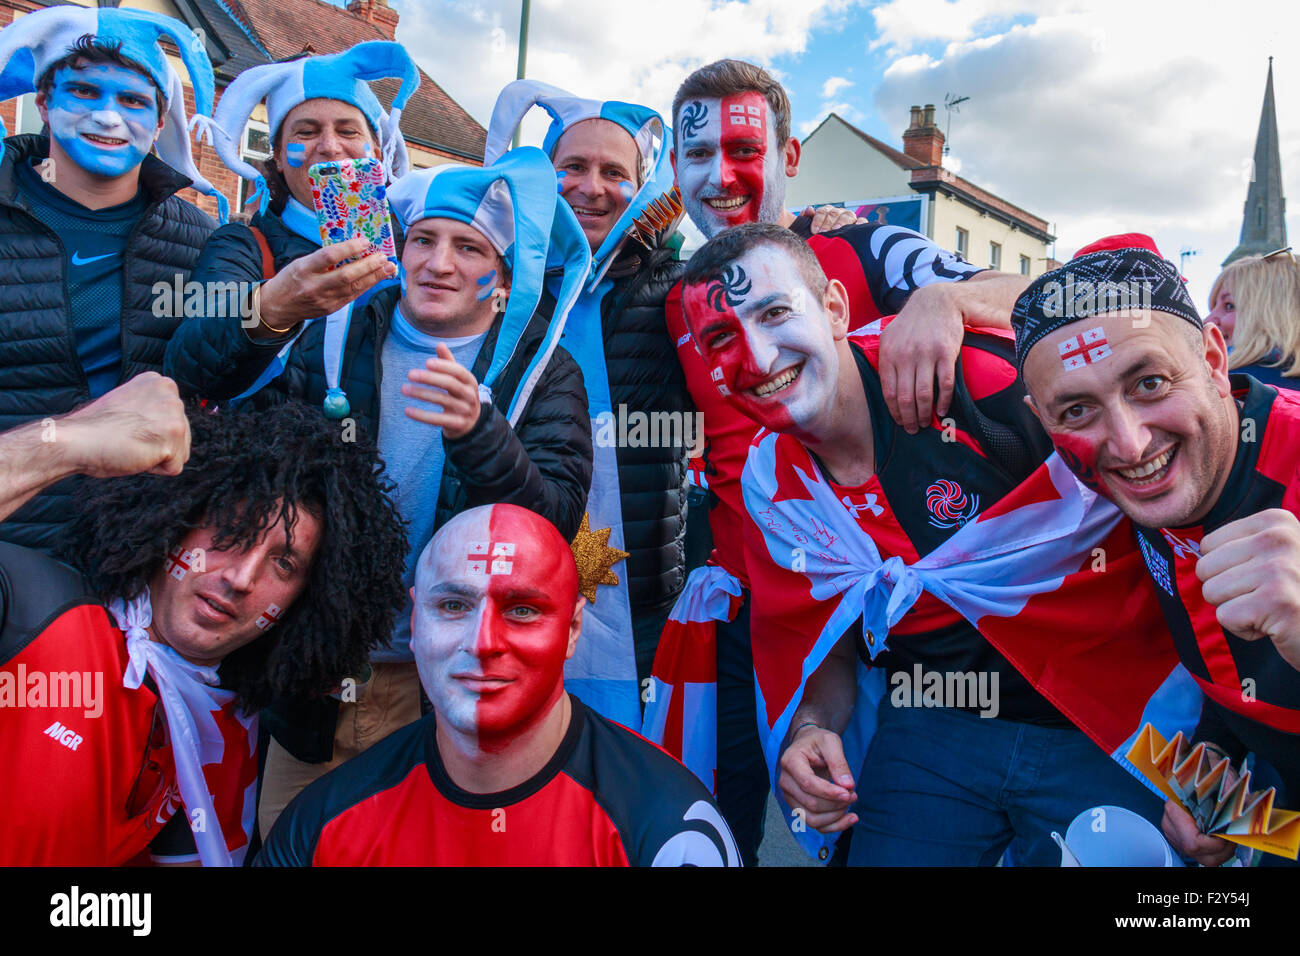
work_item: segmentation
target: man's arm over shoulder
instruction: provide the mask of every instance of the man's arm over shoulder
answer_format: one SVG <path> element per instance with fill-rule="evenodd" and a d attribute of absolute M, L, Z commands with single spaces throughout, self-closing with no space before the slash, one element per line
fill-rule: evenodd
<path fill-rule="evenodd" d="M 874 223 L 859 223 L 813 237 L 808 242 L 830 278 L 838 278 L 848 286 L 851 294 L 867 292 L 883 316 L 899 312 L 915 290 L 932 284 L 964 281 L 986 271 L 968 263 L 918 232 L 904 227 Z"/>
<path fill-rule="evenodd" d="M 463 437 L 444 441 L 449 458 L 465 476 L 470 507 L 494 503 L 513 503 L 529 508 L 551 521 L 566 539 L 572 539 L 579 528 L 591 482 L 592 466 L 591 424 L 587 408 L 587 397 L 580 369 L 568 353 L 557 346 L 515 429 L 510 427 L 503 413 L 494 405 L 486 405 L 475 427 Z"/>
<path fill-rule="evenodd" d="M 205 309 L 209 300 L 228 306 L 214 315 L 203 314 L 186 317 L 169 342 L 164 362 L 164 373 L 175 380 L 183 396 L 225 400 L 247 390 L 288 340 L 290 335 L 258 340 L 251 339 L 243 326 L 246 305 L 254 287 L 263 280 L 261 249 L 251 229 L 243 224 L 227 224 L 212 234 L 204 247 L 186 288 L 187 301 L 195 292 L 203 297 Z"/>

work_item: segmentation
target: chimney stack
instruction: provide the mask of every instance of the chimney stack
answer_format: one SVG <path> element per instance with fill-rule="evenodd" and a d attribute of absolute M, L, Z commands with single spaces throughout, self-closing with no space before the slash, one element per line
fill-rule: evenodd
<path fill-rule="evenodd" d="M 944 135 L 934 123 L 934 104 L 926 104 L 924 108 L 917 106 L 911 106 L 910 125 L 903 135 L 903 150 L 906 155 L 929 167 L 942 166 Z"/>
<path fill-rule="evenodd" d="M 385 0 L 350 0 L 346 7 L 349 12 L 373 24 L 383 32 L 389 40 L 395 40 L 395 32 L 400 16 L 397 12 L 388 6 Z"/>

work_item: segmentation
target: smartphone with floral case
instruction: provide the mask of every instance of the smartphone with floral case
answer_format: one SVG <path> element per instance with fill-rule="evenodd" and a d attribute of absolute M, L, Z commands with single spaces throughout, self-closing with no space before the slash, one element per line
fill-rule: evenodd
<path fill-rule="evenodd" d="M 356 236 L 363 236 L 371 242 L 366 254 L 380 252 L 396 262 L 396 254 L 382 164 L 373 158 L 362 158 L 313 164 L 308 172 L 316 215 L 323 243 L 327 245 L 346 241 Z"/>

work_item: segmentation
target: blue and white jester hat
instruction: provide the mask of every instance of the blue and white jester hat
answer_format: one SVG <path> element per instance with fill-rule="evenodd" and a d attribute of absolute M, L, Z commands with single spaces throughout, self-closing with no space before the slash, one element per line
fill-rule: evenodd
<path fill-rule="evenodd" d="M 558 343 L 570 310 L 580 294 L 591 265 L 590 246 L 571 208 L 557 195 L 553 165 L 541 150 L 523 146 L 504 155 L 485 167 L 445 164 L 408 173 L 389 188 L 390 209 L 406 228 L 425 218 L 445 218 L 467 223 L 481 232 L 503 257 L 511 272 L 510 292 L 489 366 L 479 387 L 482 400 L 491 401 L 491 389 L 513 356 L 542 296 L 547 270 L 563 269 L 562 282 L 546 336 L 533 354 L 507 411 L 507 420 L 514 427 Z"/>
<path fill-rule="evenodd" d="M 192 126 L 210 127 L 215 89 L 213 70 L 201 36 L 173 17 L 145 10 L 67 5 L 43 8 L 19 18 L 0 31 L 0 102 L 35 92 L 40 78 L 52 64 L 65 57 L 82 36 L 89 35 L 102 44 L 117 46 L 122 56 L 141 66 L 168 99 L 168 112 L 155 148 L 163 161 L 190 179 L 196 190 L 216 198 L 223 223 L 228 215 L 228 201 L 199 173 L 195 165 L 189 138 Z M 174 43 L 188 71 L 196 105 L 194 118 L 186 120 L 183 81 L 169 62 L 159 40 L 166 38 Z M 0 138 L 7 132 L 0 122 Z"/>
<path fill-rule="evenodd" d="M 590 285 L 594 288 L 609 267 L 621 246 L 648 205 L 673 190 L 674 178 L 669 156 L 672 144 L 670 130 L 657 112 L 647 107 L 618 101 L 602 101 L 580 98 L 552 85 L 535 80 L 521 79 L 507 84 L 499 95 L 493 111 L 486 138 L 484 163 L 492 163 L 506 150 L 524 116 L 535 106 L 544 109 L 553 118 L 543 142 L 544 153 L 552 157 L 559 138 L 573 125 L 591 119 L 606 119 L 626 130 L 636 143 L 640 155 L 642 184 L 631 197 L 629 204 L 594 254 Z"/>
<path fill-rule="evenodd" d="M 257 185 L 253 198 L 260 198 L 260 211 L 265 209 L 268 199 L 265 181 L 259 172 L 239 156 L 242 132 L 257 104 L 265 100 L 270 136 L 273 140 L 286 115 L 299 104 L 312 99 L 331 99 L 348 103 L 361 111 L 380 138 L 382 160 L 389 179 L 400 177 L 409 167 L 409 158 L 399 129 L 401 112 L 420 83 L 419 69 L 401 44 L 388 41 L 369 41 L 338 53 L 258 66 L 241 72 L 222 95 L 214 120 L 219 132 L 215 144 L 219 156 L 228 168 Z M 386 115 L 368 82 L 391 76 L 402 80 L 390 113 Z"/>

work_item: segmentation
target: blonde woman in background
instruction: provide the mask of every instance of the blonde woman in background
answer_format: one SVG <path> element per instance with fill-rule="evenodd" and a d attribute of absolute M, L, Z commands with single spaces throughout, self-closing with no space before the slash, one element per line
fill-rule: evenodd
<path fill-rule="evenodd" d="M 1209 302 L 1211 310 L 1205 319 L 1218 325 L 1231 346 L 1230 370 L 1249 374 L 1266 383 L 1280 387 L 1300 388 L 1300 267 L 1289 248 L 1265 255 L 1238 259 L 1223 270 L 1212 287 Z"/>

